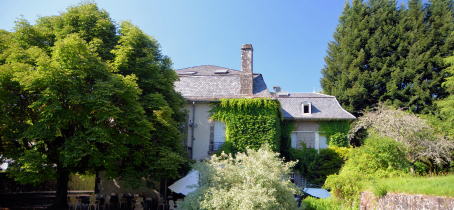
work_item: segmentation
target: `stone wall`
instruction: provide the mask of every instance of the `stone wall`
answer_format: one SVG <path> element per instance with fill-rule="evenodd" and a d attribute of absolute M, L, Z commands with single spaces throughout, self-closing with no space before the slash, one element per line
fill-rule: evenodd
<path fill-rule="evenodd" d="M 360 205 L 359 210 L 372 210 L 370 209 L 378 210 L 390 209 L 401 210 L 437 210 L 454 209 L 454 198 L 448 198 L 432 196 L 422 195 L 413 195 L 394 193 L 388 193 L 384 196 L 380 198 L 373 196 L 373 194 L 369 192 L 362 192 L 361 194 Z"/>

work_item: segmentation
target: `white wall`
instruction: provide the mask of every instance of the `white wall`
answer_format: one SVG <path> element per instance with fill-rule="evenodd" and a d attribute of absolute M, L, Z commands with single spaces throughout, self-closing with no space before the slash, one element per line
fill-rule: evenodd
<path fill-rule="evenodd" d="M 210 116 L 209 109 L 210 111 L 210 106 L 208 102 L 195 102 L 194 136 L 193 155 L 193 159 L 203 160 L 209 157 L 208 154 L 210 142 Z M 185 109 L 189 110 L 189 115 L 188 122 L 193 119 L 193 106 L 192 102 L 185 104 Z M 192 129 L 190 126 L 188 129 L 188 141 L 187 145 L 191 148 L 192 140 L 191 142 L 192 133 Z"/>

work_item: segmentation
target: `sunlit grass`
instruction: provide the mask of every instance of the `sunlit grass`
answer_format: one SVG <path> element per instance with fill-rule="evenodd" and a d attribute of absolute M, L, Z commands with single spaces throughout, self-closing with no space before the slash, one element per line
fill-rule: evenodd
<path fill-rule="evenodd" d="M 423 194 L 424 195 L 437 196 L 454 197 L 454 174 L 442 174 L 440 175 L 436 175 L 416 176 L 408 175 L 400 177 L 388 178 L 381 178 L 362 182 L 363 189 L 360 191 L 370 191 L 379 196 L 382 196 L 387 193 Z M 303 208 L 307 210 L 330 209 L 348 209 L 343 202 L 334 198 L 324 199 L 318 199 L 310 197 L 304 199 L 302 204 Z"/>
<path fill-rule="evenodd" d="M 454 197 L 454 174 L 448 175 L 439 175 L 413 176 L 409 175 L 407 176 L 391 178 L 384 178 L 366 182 L 364 186 L 369 188 L 364 190 L 378 191 L 385 191 L 382 193 L 390 192 L 397 193 L 416 194 L 420 194 L 436 196 L 441 196 Z"/>
<path fill-rule="evenodd" d="M 332 210 L 341 210 L 358 209 L 358 207 L 354 208 L 355 207 L 349 207 L 348 204 L 342 202 L 342 201 L 334 199 L 335 198 L 319 199 L 315 198 L 308 196 L 310 197 L 305 198 L 302 203 L 302 209 L 307 210 L 325 210 L 329 209 Z"/>

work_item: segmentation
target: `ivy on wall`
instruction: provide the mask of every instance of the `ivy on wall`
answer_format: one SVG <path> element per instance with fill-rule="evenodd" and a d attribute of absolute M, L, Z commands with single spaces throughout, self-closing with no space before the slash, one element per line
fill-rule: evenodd
<path fill-rule="evenodd" d="M 280 151 L 281 157 L 285 158 L 286 161 L 291 160 L 292 156 L 290 148 L 291 148 L 291 134 L 295 128 L 294 123 L 294 121 L 290 120 L 286 120 L 281 122 L 281 128 L 280 147 Z"/>
<path fill-rule="evenodd" d="M 247 147 L 257 150 L 263 143 L 268 143 L 274 151 L 279 152 L 280 148 L 281 128 L 280 124 L 283 119 L 281 108 L 279 101 L 266 98 L 256 98 L 252 99 L 246 98 L 241 98 L 239 99 L 221 99 L 221 103 L 214 103 L 212 109 L 211 108 L 212 119 L 223 121 L 226 126 L 226 141 L 221 149 L 227 153 L 245 152 Z"/>
<path fill-rule="evenodd" d="M 350 122 L 347 120 L 341 120 L 339 121 L 320 121 L 318 130 L 320 134 L 326 136 L 327 142 L 330 146 L 331 137 L 333 136 L 337 136 L 341 134 L 346 137 L 350 129 Z M 339 145 L 334 145 L 337 146 L 341 146 Z"/>

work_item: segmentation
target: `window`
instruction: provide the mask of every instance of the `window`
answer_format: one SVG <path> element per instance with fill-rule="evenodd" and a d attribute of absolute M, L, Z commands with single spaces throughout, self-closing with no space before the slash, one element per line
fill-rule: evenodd
<path fill-rule="evenodd" d="M 319 134 L 317 131 L 315 134 L 315 149 L 318 150 L 326 148 L 328 148 L 328 145 L 326 140 L 326 136 L 320 135 Z"/>
<path fill-rule="evenodd" d="M 311 103 L 310 103 L 306 101 L 302 103 L 302 106 L 303 114 L 311 114 Z"/>
<path fill-rule="evenodd" d="M 292 148 L 297 148 L 297 133 L 295 132 L 294 131 L 291 135 L 291 144 Z"/>
<path fill-rule="evenodd" d="M 213 151 L 217 151 L 221 145 L 225 142 L 226 138 L 225 135 L 226 129 L 225 124 L 221 121 L 214 120 L 214 132 L 213 147 Z"/>

